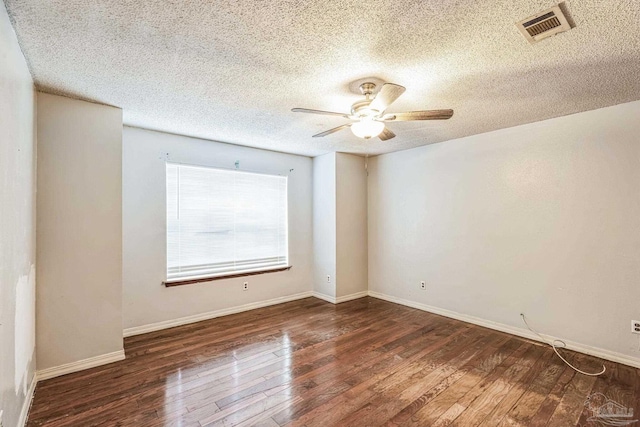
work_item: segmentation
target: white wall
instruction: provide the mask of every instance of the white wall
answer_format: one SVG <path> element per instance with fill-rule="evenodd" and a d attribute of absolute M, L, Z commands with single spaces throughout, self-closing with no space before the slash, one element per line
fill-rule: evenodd
<path fill-rule="evenodd" d="M 638 358 L 639 336 L 630 334 L 630 319 L 640 319 L 640 116 L 640 101 L 380 156 L 370 162 L 369 197 L 369 282 L 372 291 L 464 314 L 514 327 L 521 327 L 519 313 L 524 312 L 539 331 L 586 345 Z M 419 280 L 427 280 L 427 291 L 419 290 Z"/>
<path fill-rule="evenodd" d="M 37 252 L 37 347 L 38 371 L 122 350 L 122 220 L 121 216 L 122 166 L 122 109 L 46 94 L 38 93 L 38 131 Z"/>
<path fill-rule="evenodd" d="M 134 128 L 125 127 L 123 137 L 123 182 L 124 322 L 125 329 L 158 323 L 311 291 L 312 283 L 312 164 L 311 158 L 256 149 Z M 230 168 L 239 160 L 241 170 L 288 175 L 289 207 L 289 253 L 292 269 L 288 271 L 166 288 L 161 283 L 166 277 L 166 249 L 165 164 L 167 160 L 174 162 Z M 249 281 L 249 291 L 241 291 L 243 281 Z"/>
<path fill-rule="evenodd" d="M 21 411 L 26 401 L 28 387 L 33 377 L 35 368 L 35 159 L 36 152 L 35 109 L 35 92 L 32 79 L 4 6 L 0 4 L 0 409 L 3 413 L 4 426 L 17 426 Z"/>
<path fill-rule="evenodd" d="M 313 291 L 334 298 L 336 297 L 336 256 L 337 252 L 336 243 L 336 153 L 331 153 L 313 158 L 313 252 L 314 262 Z M 326 279 L 330 275 L 330 282 Z"/>
<path fill-rule="evenodd" d="M 336 269 L 337 297 L 345 296 L 367 291 L 368 287 L 367 244 L 367 174 L 365 168 L 365 158 L 350 154 L 336 153 L 336 245 L 337 251 L 336 258 L 337 262 Z"/>
<path fill-rule="evenodd" d="M 345 153 L 331 153 L 313 158 L 313 208 L 314 218 L 313 222 L 314 232 L 314 291 L 332 302 L 339 302 L 339 298 L 367 291 L 368 286 L 367 277 L 367 177 L 365 167 L 365 158 Z M 326 280 L 329 274 L 330 282 Z"/>

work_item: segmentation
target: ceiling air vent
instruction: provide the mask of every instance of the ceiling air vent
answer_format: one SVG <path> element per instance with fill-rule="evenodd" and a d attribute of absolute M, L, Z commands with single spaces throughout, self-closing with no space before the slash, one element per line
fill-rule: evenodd
<path fill-rule="evenodd" d="M 559 6 L 558 5 L 527 18 L 517 23 L 517 27 L 531 44 L 535 43 L 543 39 L 571 29 L 567 20 Z"/>

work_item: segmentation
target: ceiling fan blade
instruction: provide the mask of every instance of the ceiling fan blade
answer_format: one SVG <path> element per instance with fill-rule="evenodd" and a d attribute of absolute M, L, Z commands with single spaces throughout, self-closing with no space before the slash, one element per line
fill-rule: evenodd
<path fill-rule="evenodd" d="M 398 113 L 387 114 L 382 117 L 381 120 L 386 121 L 406 121 L 429 120 L 445 120 L 451 118 L 453 115 L 453 110 L 449 109 L 443 110 L 433 110 L 417 111 Z"/>
<path fill-rule="evenodd" d="M 390 83 L 385 83 L 376 95 L 374 99 L 371 103 L 369 107 L 382 113 L 392 103 L 405 92 L 406 89 L 402 86 Z"/>
<path fill-rule="evenodd" d="M 394 138 L 396 135 L 390 130 L 386 127 L 385 128 L 379 136 L 378 134 L 379 139 L 383 141 L 385 141 Z"/>
<path fill-rule="evenodd" d="M 317 134 L 313 135 L 314 139 L 316 137 L 323 137 L 328 135 L 350 127 L 352 125 L 350 124 L 346 124 L 328 130 Z"/>
<path fill-rule="evenodd" d="M 341 113 L 335 112 L 331 112 L 327 111 L 310 109 L 302 108 L 294 108 L 290 111 L 295 112 L 308 113 L 324 115 L 338 116 L 340 117 L 349 118 L 349 115 Z"/>

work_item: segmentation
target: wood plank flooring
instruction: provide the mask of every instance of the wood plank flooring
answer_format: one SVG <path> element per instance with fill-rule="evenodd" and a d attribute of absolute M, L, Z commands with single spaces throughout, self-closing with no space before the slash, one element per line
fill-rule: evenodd
<path fill-rule="evenodd" d="M 577 374 L 556 358 L 550 348 L 528 340 L 369 297 L 336 305 L 311 298 L 125 339 L 126 360 L 38 383 L 27 426 L 182 426 L 475 426 L 490 427 L 513 426 L 548 426 L 561 427 L 594 425 L 585 409 L 585 399 L 598 392 L 640 415 L 640 370 L 606 361 L 607 373 L 598 379 Z M 568 357 L 584 369 L 598 369 L 602 360 L 567 351 Z"/>

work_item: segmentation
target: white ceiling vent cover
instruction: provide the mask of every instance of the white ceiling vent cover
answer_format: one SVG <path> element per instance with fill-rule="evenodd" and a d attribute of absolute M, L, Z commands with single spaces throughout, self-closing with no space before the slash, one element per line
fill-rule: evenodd
<path fill-rule="evenodd" d="M 559 33 L 567 31 L 571 29 L 571 27 L 559 6 L 555 6 L 523 20 L 516 24 L 518 28 L 528 41 L 533 44 L 541 40 Z"/>

